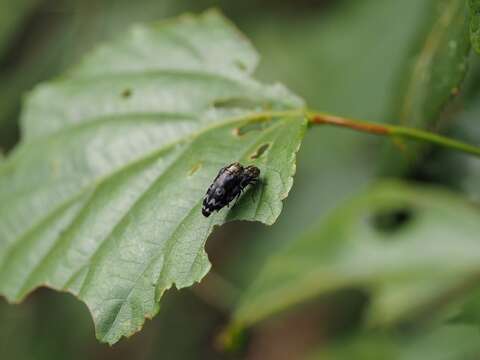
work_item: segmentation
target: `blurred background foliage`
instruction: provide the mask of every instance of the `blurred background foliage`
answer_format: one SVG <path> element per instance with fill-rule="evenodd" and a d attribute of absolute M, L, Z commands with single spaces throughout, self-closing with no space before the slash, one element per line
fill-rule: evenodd
<path fill-rule="evenodd" d="M 404 323 L 372 328 L 363 326 L 371 296 L 370 291 L 355 283 L 347 283 L 327 295 L 311 297 L 300 304 L 256 325 L 246 333 L 236 352 L 228 353 L 223 348 L 225 331 L 232 313 L 231 304 L 241 298 L 251 283 L 256 281 L 264 263 L 297 242 L 305 232 L 315 231 L 330 213 L 384 174 L 400 174 L 407 179 L 442 185 L 462 193 L 472 201 L 480 201 L 480 160 L 442 150 L 426 150 L 420 161 L 405 169 L 401 152 L 381 139 L 329 128 L 315 128 L 308 132 L 299 156 L 295 184 L 277 224 L 269 229 L 256 224 L 236 223 L 222 227 L 207 243 L 214 271 L 195 288 L 168 292 L 158 315 L 139 333 L 110 348 L 95 341 L 92 321 L 85 306 L 69 295 L 41 288 L 20 305 L 12 306 L 0 301 L 0 352 L 5 359 L 213 359 L 220 358 L 277 359 L 317 358 L 322 359 L 476 359 L 480 357 L 480 335 L 477 322 L 460 320 L 480 318 L 474 291 L 476 283 L 468 278 L 467 286 L 459 287 L 467 279 L 451 279 L 452 288 L 441 287 L 441 299 L 433 314 Z M 194 12 L 217 6 L 250 38 L 262 57 L 258 77 L 269 82 L 280 81 L 305 98 L 310 107 L 342 115 L 382 122 L 394 122 L 401 117 L 398 103 L 418 51 L 431 27 L 433 11 L 442 0 L 221 0 L 0 0 L 0 148 L 7 153 L 19 140 L 19 111 L 23 96 L 39 82 L 59 75 L 96 44 L 113 38 L 134 23 L 168 18 L 187 11 Z M 477 61 L 472 57 L 469 64 L 470 70 L 461 96 L 456 100 L 442 129 L 452 135 L 474 143 L 480 139 L 480 132 L 476 123 L 480 110 Z M 429 282 L 418 269 L 404 278 L 401 288 L 410 298 L 393 291 L 393 307 L 406 307 Z M 411 248 L 412 252 L 425 250 L 420 242 Z M 318 257 L 319 266 L 326 260 Z M 437 221 L 444 226 L 441 216 Z"/>

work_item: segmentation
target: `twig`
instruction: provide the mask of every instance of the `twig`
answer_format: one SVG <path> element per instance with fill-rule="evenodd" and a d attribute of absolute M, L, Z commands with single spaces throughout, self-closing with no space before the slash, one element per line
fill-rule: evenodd
<path fill-rule="evenodd" d="M 413 140 L 423 142 L 427 142 L 474 155 L 480 157 L 480 147 L 472 145 L 443 136 L 419 129 L 386 124 L 382 124 L 350 119 L 324 113 L 312 112 L 307 112 L 307 116 L 310 123 L 316 125 L 330 125 L 349 128 L 354 130 L 373 134 Z"/>

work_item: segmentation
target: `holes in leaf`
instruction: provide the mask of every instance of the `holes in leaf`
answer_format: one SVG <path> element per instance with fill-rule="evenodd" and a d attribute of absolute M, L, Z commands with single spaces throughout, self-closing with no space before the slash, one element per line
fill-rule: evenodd
<path fill-rule="evenodd" d="M 375 228 L 377 230 L 383 233 L 392 234 L 399 231 L 404 228 L 412 221 L 414 216 L 414 212 L 411 208 L 407 207 L 399 207 L 401 208 L 396 208 L 380 211 L 372 217 L 372 224 Z"/>
<path fill-rule="evenodd" d="M 122 97 L 126 99 L 131 97 L 133 93 L 131 89 L 127 88 L 128 89 L 123 90 L 121 94 Z"/>
<path fill-rule="evenodd" d="M 202 163 L 200 162 L 192 166 L 192 167 L 189 171 L 188 175 L 191 176 L 197 172 L 202 166 Z"/>
<path fill-rule="evenodd" d="M 264 130 L 270 126 L 271 120 L 260 120 L 258 121 L 253 121 L 246 124 L 240 127 L 233 129 L 233 134 L 236 136 L 242 136 L 252 131 L 260 131 Z"/>
<path fill-rule="evenodd" d="M 259 158 L 260 157 L 267 151 L 270 146 L 270 143 L 266 143 L 257 148 L 257 149 L 250 157 L 250 159 L 254 160 Z"/>

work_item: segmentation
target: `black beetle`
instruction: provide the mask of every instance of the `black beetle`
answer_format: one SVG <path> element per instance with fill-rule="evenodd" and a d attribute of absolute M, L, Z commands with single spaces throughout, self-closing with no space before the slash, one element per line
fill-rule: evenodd
<path fill-rule="evenodd" d="M 205 217 L 209 217 L 213 211 L 218 211 L 229 204 L 234 198 L 239 197 L 242 192 L 249 184 L 253 184 L 257 181 L 261 171 L 256 166 L 243 166 L 239 163 L 235 162 L 221 169 L 211 185 L 210 185 L 203 200 L 202 213 Z"/>

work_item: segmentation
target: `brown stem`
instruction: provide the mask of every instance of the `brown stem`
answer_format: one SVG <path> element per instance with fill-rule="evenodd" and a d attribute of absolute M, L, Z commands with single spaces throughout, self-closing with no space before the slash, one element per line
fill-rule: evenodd
<path fill-rule="evenodd" d="M 328 114 L 313 114 L 309 119 L 311 123 L 319 125 L 331 125 L 349 128 L 378 135 L 389 135 L 391 132 L 389 128 L 380 124 L 374 124 L 365 122 L 361 122 L 354 120 L 332 115 Z"/>
<path fill-rule="evenodd" d="M 387 136 L 394 138 L 403 138 L 423 142 L 427 142 L 464 152 L 480 157 L 480 147 L 475 146 L 440 135 L 419 129 L 399 126 L 386 124 L 381 124 L 361 121 L 346 118 L 324 113 L 308 111 L 306 115 L 311 124 L 320 125 L 329 125 L 338 126 L 373 134 Z"/>

